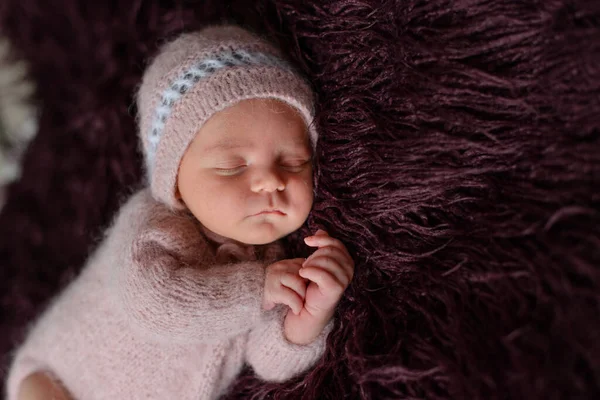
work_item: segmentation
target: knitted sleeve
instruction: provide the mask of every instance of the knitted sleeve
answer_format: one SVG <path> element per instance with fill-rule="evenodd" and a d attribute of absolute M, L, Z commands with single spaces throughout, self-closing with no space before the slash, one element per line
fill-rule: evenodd
<path fill-rule="evenodd" d="M 115 262 L 117 266 L 114 280 L 119 302 L 129 321 L 144 334 L 159 340 L 180 343 L 195 341 L 213 342 L 244 333 L 257 323 L 261 312 L 262 295 L 264 288 L 264 265 L 259 262 L 242 262 L 220 265 L 214 264 L 214 259 L 207 255 L 208 244 L 189 219 L 173 213 L 160 204 L 152 202 L 147 194 L 131 202 L 117 223 L 112 234 L 118 236 L 115 240 L 120 253 Z"/>
<path fill-rule="evenodd" d="M 316 364 L 323 355 L 326 348 L 326 339 L 333 327 L 333 320 L 328 323 L 318 337 L 311 343 L 307 345 L 297 345 L 286 340 L 284 333 L 284 321 L 288 308 L 281 306 L 277 306 L 271 312 L 263 314 L 257 326 L 249 332 L 246 353 L 246 360 L 258 377 L 266 381 L 283 382 L 305 372 Z"/>

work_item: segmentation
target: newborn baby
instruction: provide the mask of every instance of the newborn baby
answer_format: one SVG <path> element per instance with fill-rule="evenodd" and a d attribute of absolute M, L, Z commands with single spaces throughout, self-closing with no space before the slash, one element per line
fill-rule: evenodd
<path fill-rule="evenodd" d="M 28 332 L 25 342 L 15 351 L 7 382 L 7 399 L 24 399 L 214 399 L 224 394 L 246 362 L 260 379 L 281 382 L 305 372 L 321 358 L 336 306 L 353 276 L 354 264 L 344 245 L 321 230 L 304 239 L 307 245 L 318 249 L 307 259 L 286 259 L 279 240 L 304 224 L 313 203 L 312 156 L 318 135 L 311 123 L 313 116 L 312 92 L 307 84 L 270 44 L 237 27 L 216 26 L 185 35 L 164 46 L 145 72 L 138 96 L 140 132 L 149 184 L 128 199 L 78 277 L 50 305 Z"/>

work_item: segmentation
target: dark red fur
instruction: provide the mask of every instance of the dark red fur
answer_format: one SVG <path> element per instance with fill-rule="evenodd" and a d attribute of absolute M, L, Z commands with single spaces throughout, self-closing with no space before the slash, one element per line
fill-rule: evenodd
<path fill-rule="evenodd" d="M 310 78 L 319 96 L 318 198 L 306 228 L 288 239 L 290 251 L 302 255 L 301 235 L 322 226 L 347 244 L 356 261 L 356 277 L 340 304 L 324 361 L 307 375 L 284 384 L 263 384 L 246 369 L 234 386 L 230 398 L 406 399 L 600 399 L 600 2 L 580 0 L 465 1 L 265 0 L 254 2 L 126 1 L 110 7 L 91 1 L 3 0 L 0 5 L 0 28 L 30 65 L 42 111 L 39 133 L 24 158 L 24 178 L 9 189 L 9 199 L 0 216 L 0 349 L 5 373 L 11 350 L 21 339 L 25 327 L 55 293 L 76 275 L 122 201 L 141 181 L 141 161 L 135 131 L 133 95 L 146 61 L 166 38 L 223 18 L 259 31 L 281 45 Z"/>

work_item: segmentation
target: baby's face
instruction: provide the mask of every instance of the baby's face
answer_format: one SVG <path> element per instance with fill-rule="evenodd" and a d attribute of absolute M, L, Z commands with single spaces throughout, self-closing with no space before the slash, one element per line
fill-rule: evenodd
<path fill-rule="evenodd" d="M 313 204 L 312 165 L 312 153 L 306 125 L 294 108 L 274 99 L 253 99 L 242 101 L 212 116 L 199 131 L 182 158 L 177 179 L 178 195 L 193 214 L 205 227 L 217 234 L 248 244 L 263 244 L 272 242 L 298 229 L 306 219 Z"/>

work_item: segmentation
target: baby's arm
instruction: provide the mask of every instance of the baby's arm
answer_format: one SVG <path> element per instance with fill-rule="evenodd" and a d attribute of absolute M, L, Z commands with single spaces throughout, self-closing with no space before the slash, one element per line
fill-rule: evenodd
<path fill-rule="evenodd" d="M 207 244 L 188 219 L 181 218 L 153 202 L 147 194 L 131 205 L 132 210 L 117 222 L 113 233 L 122 237 L 116 239 L 120 252 L 115 260 L 117 264 L 114 282 L 120 303 L 129 320 L 145 334 L 156 339 L 173 342 L 208 341 L 220 340 L 246 332 L 259 321 L 264 281 L 264 265 L 257 262 L 245 262 L 222 265 L 200 265 Z"/>
<path fill-rule="evenodd" d="M 298 258 L 275 262 L 267 267 L 266 272 L 263 305 L 266 309 L 272 309 L 277 304 L 282 304 L 263 316 L 257 326 L 249 332 L 246 353 L 246 360 L 252 367 L 257 376 L 264 380 L 271 381 L 285 381 L 305 371 L 314 365 L 321 357 L 325 349 L 325 341 L 333 326 L 333 322 L 330 317 L 324 324 L 317 327 L 312 324 L 305 324 L 309 329 L 305 335 L 294 335 L 302 340 L 298 342 L 291 339 L 285 328 L 285 321 L 294 313 L 300 314 L 303 310 L 306 291 L 306 280 L 298 275 L 304 259 Z"/>
<path fill-rule="evenodd" d="M 266 381 L 283 382 L 292 378 L 310 369 L 322 357 L 326 347 L 326 339 L 333 326 L 333 319 L 328 323 L 318 337 L 309 344 L 303 345 L 294 344 L 285 337 L 284 328 L 284 320 L 290 309 L 283 305 L 279 305 L 263 316 L 258 326 L 249 332 L 246 353 L 246 360 L 257 376 Z"/>
<path fill-rule="evenodd" d="M 304 262 L 298 263 L 294 260 L 283 260 L 288 268 L 287 275 L 280 278 L 270 272 L 272 266 L 267 268 L 266 288 L 264 294 L 266 299 L 272 297 L 269 281 L 281 282 L 285 287 L 279 297 L 289 297 L 283 301 L 274 296 L 275 302 L 286 304 L 293 308 L 294 312 L 288 307 L 284 307 L 249 333 L 247 354 L 246 358 L 258 376 L 265 380 L 276 381 L 283 381 L 303 372 L 314 365 L 325 351 L 325 341 L 333 326 L 333 316 L 335 308 L 354 275 L 354 263 L 342 242 L 329 236 L 325 231 L 319 230 L 316 234 L 305 239 L 307 245 L 320 248 Z M 306 289 L 297 283 L 303 278 L 308 279 L 309 283 Z M 296 303 L 294 299 L 301 302 L 299 307 Z M 267 300 L 267 306 L 272 302 Z"/>

